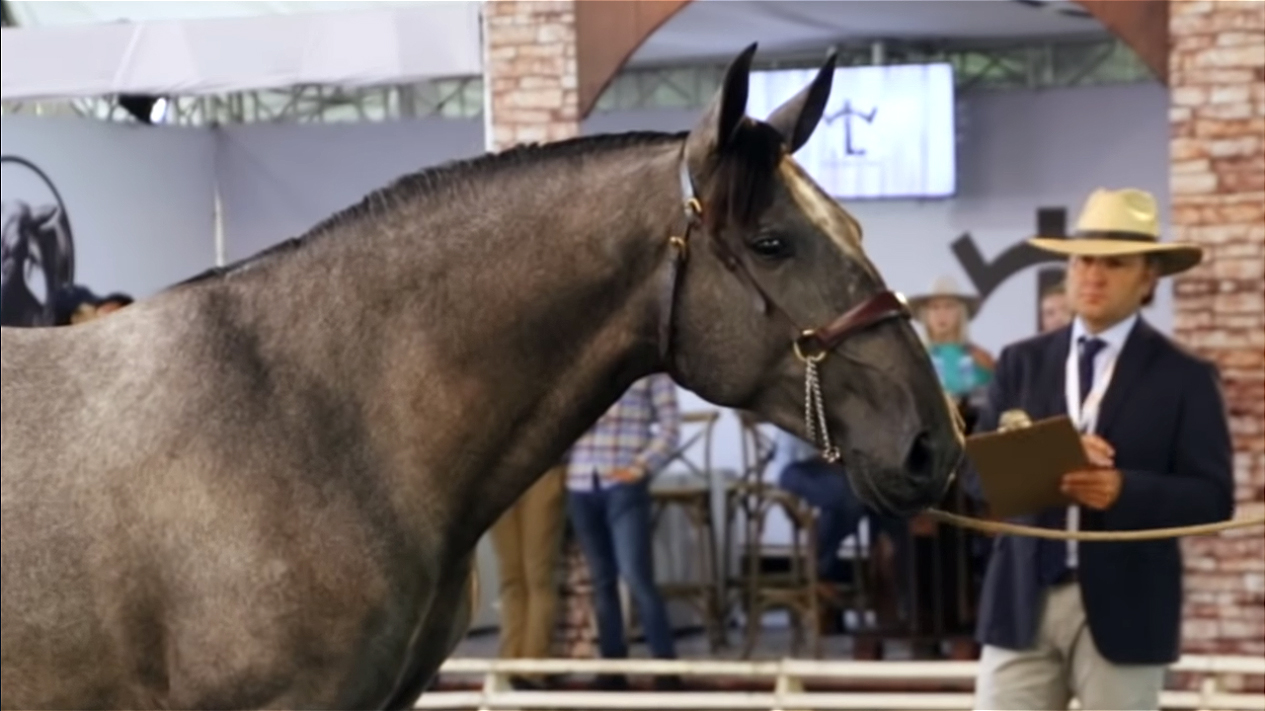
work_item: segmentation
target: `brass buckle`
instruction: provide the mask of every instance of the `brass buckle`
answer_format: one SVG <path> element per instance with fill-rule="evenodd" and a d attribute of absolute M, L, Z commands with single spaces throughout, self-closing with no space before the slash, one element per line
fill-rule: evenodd
<path fill-rule="evenodd" d="M 702 211 L 701 203 L 698 198 L 692 197 L 687 200 L 686 205 L 687 209 L 692 213 L 695 218 L 701 217 Z"/>

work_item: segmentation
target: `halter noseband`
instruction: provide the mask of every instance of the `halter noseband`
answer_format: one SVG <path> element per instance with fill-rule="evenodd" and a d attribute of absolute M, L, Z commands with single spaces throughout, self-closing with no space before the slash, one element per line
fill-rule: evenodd
<path fill-rule="evenodd" d="M 797 325 L 797 321 L 764 290 L 744 262 L 719 239 L 714 236 L 710 243 L 729 272 L 739 272 L 762 299 L 766 307 L 773 307 L 796 328 L 799 335 L 792 340 L 791 347 L 796 357 L 805 364 L 805 422 L 809 438 L 821 451 L 827 462 L 838 462 L 843 455 L 831 441 L 826 420 L 817 364 L 849 337 L 887 320 L 911 318 L 908 304 L 900 294 L 887 290 L 876 293 L 824 326 L 806 329 Z M 660 356 L 669 363 L 675 315 L 675 297 L 682 274 L 682 266 L 688 258 L 691 234 L 701 223 L 703 207 L 695 192 L 683 149 L 678 170 L 682 202 L 686 224 L 682 233 L 669 236 L 668 241 L 672 252 L 669 278 L 662 305 L 660 328 Z"/>

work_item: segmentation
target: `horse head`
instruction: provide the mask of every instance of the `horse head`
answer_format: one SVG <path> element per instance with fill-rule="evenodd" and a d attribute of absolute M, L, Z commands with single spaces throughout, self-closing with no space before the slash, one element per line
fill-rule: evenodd
<path fill-rule="evenodd" d="M 863 250 L 860 224 L 797 165 L 792 155 L 806 143 L 823 115 L 836 65 L 832 55 L 809 85 L 761 122 L 745 115 L 754 44 L 732 62 L 713 101 L 685 140 L 679 177 L 687 216 L 685 229 L 673 239 L 678 255 L 664 328 L 665 366 L 679 382 L 714 403 L 747 410 L 818 445 L 829 459 L 841 461 L 859 496 L 881 511 L 906 514 L 940 500 L 963 456 L 962 432 L 924 348 L 909 322 L 909 311 L 902 297 L 890 291 Z"/>

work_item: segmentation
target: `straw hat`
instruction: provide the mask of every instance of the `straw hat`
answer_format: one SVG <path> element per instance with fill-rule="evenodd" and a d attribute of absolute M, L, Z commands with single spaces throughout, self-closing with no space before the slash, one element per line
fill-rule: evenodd
<path fill-rule="evenodd" d="M 928 292 L 909 298 L 907 302 L 911 309 L 916 312 L 920 311 L 932 300 L 940 298 L 947 298 L 957 300 L 965 306 L 968 320 L 973 318 L 977 312 L 980 305 L 980 297 L 963 292 L 958 285 L 956 280 L 946 275 L 936 278 Z"/>
<path fill-rule="evenodd" d="M 1091 194 L 1084 205 L 1073 234 L 1066 236 L 1037 236 L 1030 239 L 1029 243 L 1042 250 L 1065 255 L 1096 256 L 1113 256 L 1139 254 L 1151 254 L 1158 260 L 1161 276 L 1167 276 L 1184 271 L 1198 264 L 1202 257 L 1202 248 L 1192 244 L 1160 241 L 1158 207 L 1151 193 L 1136 189 L 1109 190 L 1100 188 Z"/>

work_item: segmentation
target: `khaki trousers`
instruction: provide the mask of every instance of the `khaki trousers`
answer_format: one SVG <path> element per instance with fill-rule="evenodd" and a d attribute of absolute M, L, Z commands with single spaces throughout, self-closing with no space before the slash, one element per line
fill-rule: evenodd
<path fill-rule="evenodd" d="M 1067 584 L 1053 588 L 1048 595 L 1033 649 L 1019 651 L 987 646 L 982 651 L 976 689 L 975 710 L 980 711 L 1023 710 L 1046 711 L 1067 709 L 1071 697 L 1077 698 L 1081 709 L 1097 711 L 1157 711 L 1165 676 L 1165 665 L 1118 665 L 1103 658 L 1097 649 L 1087 624 L 1079 584 Z"/>
<path fill-rule="evenodd" d="M 500 635 L 500 657 L 505 658 L 549 658 L 557 609 L 558 595 L 555 574 L 565 520 L 565 468 L 557 465 L 539 479 L 494 525 L 491 534 L 499 565 Z"/>

